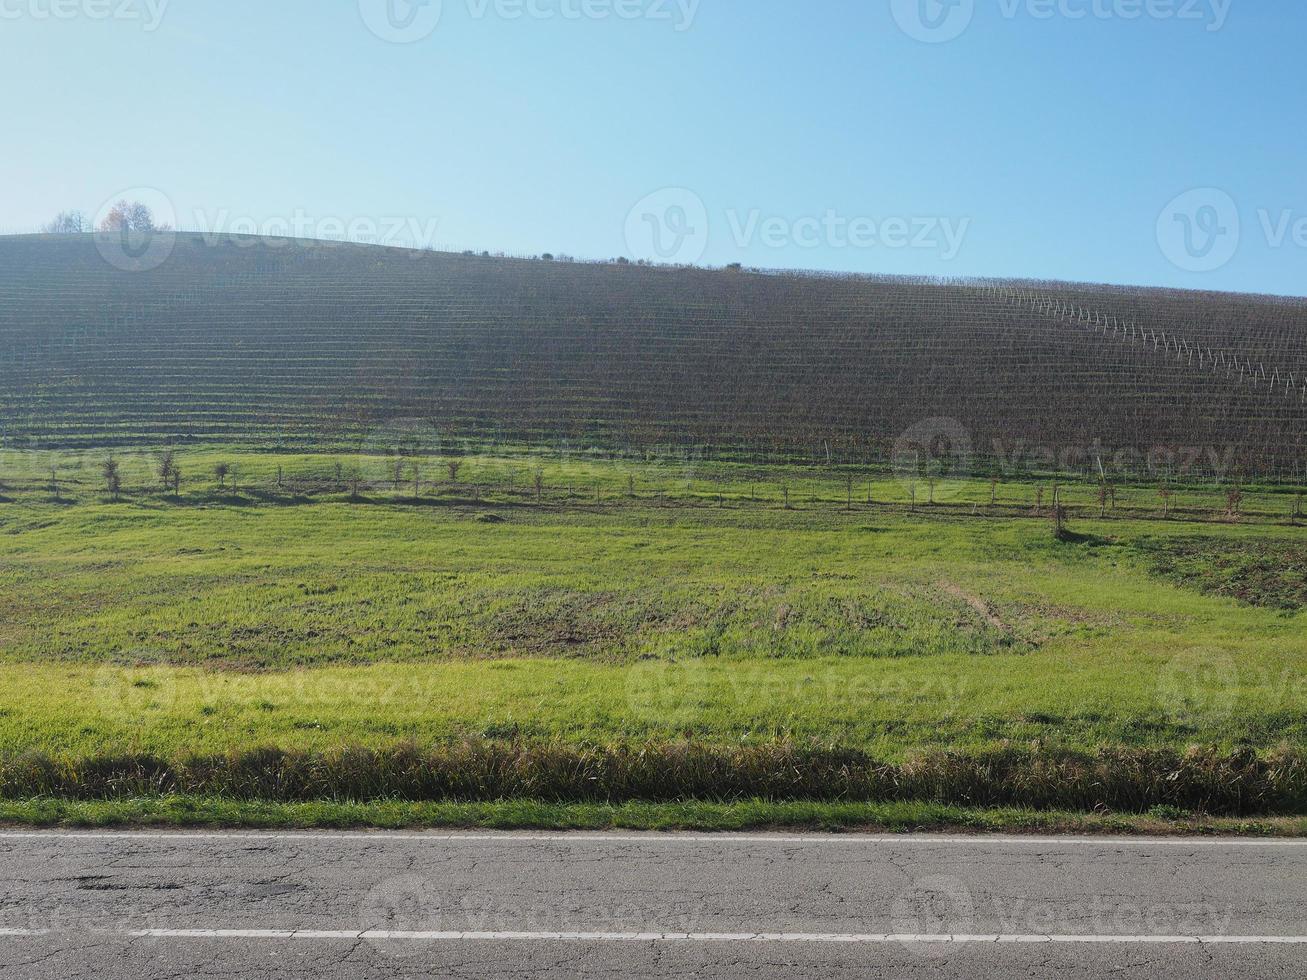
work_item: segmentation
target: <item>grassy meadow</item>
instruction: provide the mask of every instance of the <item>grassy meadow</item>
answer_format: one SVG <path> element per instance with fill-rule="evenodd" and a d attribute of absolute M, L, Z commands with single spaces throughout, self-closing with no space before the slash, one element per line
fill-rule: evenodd
<path fill-rule="evenodd" d="M 1049 481 L 954 480 L 930 486 L 882 475 L 705 463 L 682 457 L 653 462 L 508 455 L 465 459 L 453 474 L 442 459 L 396 473 L 386 458 L 263 454 L 211 447 L 177 454 L 183 477 L 178 492 L 159 488 L 152 456 L 122 457 L 123 492 L 113 500 L 100 473 L 105 455 L 0 454 L 0 754 L 9 759 L 44 757 L 72 770 L 118 756 L 181 760 L 266 749 L 310 753 L 478 742 L 589 751 L 689 744 L 723 749 L 784 744 L 856 752 L 891 765 L 944 753 L 1153 751 L 1296 752 L 1307 747 L 1307 532 L 1294 519 L 1295 491 L 1248 487 L 1236 520 L 1221 488 L 1119 487 L 1112 508 L 1101 506 L 1094 485 L 1060 487 L 1070 533 L 1054 536 Z"/>

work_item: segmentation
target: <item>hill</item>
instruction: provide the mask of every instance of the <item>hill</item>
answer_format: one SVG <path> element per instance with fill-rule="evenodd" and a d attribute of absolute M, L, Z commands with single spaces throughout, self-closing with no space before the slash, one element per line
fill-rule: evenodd
<path fill-rule="evenodd" d="M 1037 446 L 1086 471 L 1095 457 L 1152 457 L 1171 465 L 1301 475 L 1307 451 L 1307 300 L 1050 283 L 944 282 L 523 260 L 334 244 L 180 235 L 168 260 L 149 271 L 124 271 L 104 261 L 92 236 L 0 238 L 0 417 L 7 446 L 75 447 L 208 441 L 307 447 L 351 444 L 400 419 L 422 419 L 448 439 L 495 439 L 649 451 L 669 447 L 861 462 L 884 460 L 901 437 L 961 439 L 982 455 L 1006 460 Z"/>

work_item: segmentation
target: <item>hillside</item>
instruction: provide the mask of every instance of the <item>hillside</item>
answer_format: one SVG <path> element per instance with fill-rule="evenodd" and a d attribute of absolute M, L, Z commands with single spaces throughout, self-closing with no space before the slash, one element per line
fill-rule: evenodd
<path fill-rule="evenodd" d="M 494 438 L 642 450 L 671 446 L 859 461 L 884 459 L 900 435 L 925 419 L 956 418 L 978 451 L 1010 457 L 1017 445 L 1146 453 L 1157 448 L 1219 454 L 1234 446 L 1243 469 L 1301 474 L 1307 450 L 1307 300 L 1056 284 L 948 283 L 518 260 L 357 246 L 182 237 L 168 261 L 154 271 L 124 272 L 103 261 L 90 236 L 0 238 L 0 421 L 7 446 L 73 447 L 215 441 L 307 447 L 348 444 L 397 419 L 422 418 L 448 438 Z"/>

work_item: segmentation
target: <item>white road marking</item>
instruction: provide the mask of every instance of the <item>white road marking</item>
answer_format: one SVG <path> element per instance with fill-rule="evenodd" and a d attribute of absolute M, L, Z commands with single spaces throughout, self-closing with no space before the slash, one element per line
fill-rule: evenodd
<path fill-rule="evenodd" d="M 1192 936 L 1174 935 L 1010 934 L 849 934 L 815 933 L 716 933 L 495 931 L 491 932 L 443 931 L 212 929 L 174 929 L 154 928 L 135 930 L 88 930 L 96 935 L 140 939 L 247 940 L 275 941 L 486 942 L 713 943 L 811 944 L 875 945 L 884 944 L 1075 944 L 1104 945 L 1307 945 L 1307 936 L 1213 935 Z M 57 934 L 50 929 L 0 929 L 0 938 L 40 938 Z"/>
<path fill-rule="evenodd" d="M 519 932 L 398 931 L 146 929 L 123 934 L 132 938 L 228 939 L 408 942 L 480 942 L 503 941 L 582 942 L 756 943 L 797 944 L 939 944 L 943 943 L 1024 944 L 1049 943 L 1072 944 L 1270 944 L 1307 945 L 1307 936 L 1031 935 L 1011 934 L 963 935 L 900 934 L 749 933 Z"/>
<path fill-rule="evenodd" d="M 553 843 L 728 844 L 841 845 L 888 844 L 912 846 L 1093 846 L 1106 848 L 1123 846 L 1236 847 L 1307 847 L 1307 839 L 1300 838 L 1066 837 L 979 836 L 967 837 L 916 835 L 806 835 L 798 836 L 722 834 L 718 835 L 663 833 L 524 833 L 482 834 L 355 832 L 328 833 L 210 832 L 64 832 L 0 832 L 0 841 L 69 840 L 166 841 L 175 843 L 217 841 L 358 842 L 378 843 L 397 842 L 436 843 Z"/>
<path fill-rule="evenodd" d="M 455 942 L 567 942 L 614 943 L 846 945 L 971 945 L 1057 944 L 1066 945 L 1307 945 L 1307 936 L 1215 935 L 1191 936 L 1176 935 L 980 934 L 850 934 L 794 933 L 527 932 L 402 931 L 223 929 L 153 929 L 133 930 L 87 930 L 95 936 L 146 939 L 356 942 L 360 941 L 428 943 Z M 0 938 L 42 938 L 59 935 L 51 929 L 0 929 Z"/>

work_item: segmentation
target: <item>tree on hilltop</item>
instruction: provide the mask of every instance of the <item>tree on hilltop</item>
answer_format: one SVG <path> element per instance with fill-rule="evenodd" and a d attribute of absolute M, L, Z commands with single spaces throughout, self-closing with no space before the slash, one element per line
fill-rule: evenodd
<path fill-rule="evenodd" d="M 146 233 L 169 230 L 166 225 L 156 225 L 152 210 L 142 202 L 130 202 L 124 199 L 116 203 L 102 221 L 100 227 L 100 232 L 125 232 Z"/>
<path fill-rule="evenodd" d="M 92 226 L 90 221 L 82 211 L 72 210 L 59 213 L 53 220 L 40 228 L 43 234 L 78 234 L 89 232 Z"/>

